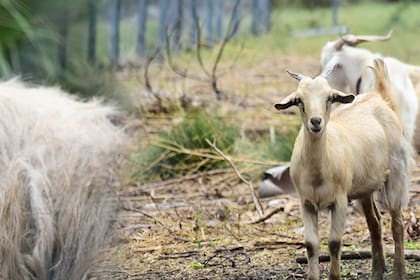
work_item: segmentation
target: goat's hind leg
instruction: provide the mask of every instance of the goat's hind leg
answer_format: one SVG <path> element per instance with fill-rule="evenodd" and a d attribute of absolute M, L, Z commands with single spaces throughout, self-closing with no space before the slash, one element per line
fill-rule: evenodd
<path fill-rule="evenodd" d="M 391 224 L 394 243 L 394 256 L 393 275 L 393 279 L 396 280 L 405 279 L 405 271 L 404 248 L 404 231 L 402 213 L 400 209 L 396 210 L 390 210 L 392 220 Z"/>
<path fill-rule="evenodd" d="M 372 274 L 371 278 L 374 280 L 378 280 L 383 279 L 383 275 L 385 271 L 385 260 L 382 239 L 382 232 L 381 217 L 374 200 L 371 194 L 368 197 L 361 199 L 361 203 L 366 219 L 370 234 L 372 251 Z"/>

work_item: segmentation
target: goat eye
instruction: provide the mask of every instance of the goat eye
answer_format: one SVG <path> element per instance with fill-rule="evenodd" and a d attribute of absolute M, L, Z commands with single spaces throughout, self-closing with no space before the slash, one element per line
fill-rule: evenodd
<path fill-rule="evenodd" d="M 298 105 L 301 109 L 304 114 L 305 112 L 304 104 L 300 98 L 298 98 L 296 102 L 297 102 Z"/>
<path fill-rule="evenodd" d="M 326 109 L 328 110 L 333 102 L 333 97 L 329 96 L 327 99 L 326 105 Z"/>

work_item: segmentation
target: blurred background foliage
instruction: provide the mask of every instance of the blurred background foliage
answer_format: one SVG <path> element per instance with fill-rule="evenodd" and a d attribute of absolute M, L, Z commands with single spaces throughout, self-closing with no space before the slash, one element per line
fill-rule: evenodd
<path fill-rule="evenodd" d="M 110 6 L 114 0 L 76 0 L 72 1 L 54 0 L 31 1 L 27 0 L 0 0 L 0 78 L 5 79 L 18 75 L 25 80 L 51 84 L 58 83 L 72 92 L 79 92 L 83 96 L 109 94 L 116 89 L 112 85 L 107 93 L 103 91 L 114 81 L 112 76 L 105 73 L 110 68 L 109 47 L 109 32 Z M 376 32 L 393 27 L 402 29 L 406 32 L 414 31 L 419 23 L 411 16 L 418 12 L 416 4 L 414 11 L 409 5 L 419 1 L 371 0 L 341 0 L 340 23 L 349 26 L 351 31 L 360 33 L 367 32 Z M 327 16 L 331 11 L 331 0 L 272 0 L 273 9 L 271 25 L 273 32 L 266 36 L 267 41 L 274 40 L 277 49 L 288 46 L 292 29 L 303 28 L 311 28 L 331 25 L 331 16 Z M 120 42 L 121 64 L 135 64 L 140 57 L 136 57 L 136 37 L 138 0 L 122 0 L 121 5 Z M 148 5 L 146 39 L 146 55 L 151 54 L 158 44 L 159 14 L 160 0 L 148 0 Z M 96 29 L 96 54 L 95 65 L 88 61 L 88 29 L 90 13 L 89 6 L 95 3 Z M 250 12 L 242 8 L 241 21 L 242 34 L 252 34 L 246 26 L 251 20 Z M 366 8 L 371 14 L 373 20 L 365 20 Z M 251 0 L 242 0 L 244 6 L 251 6 Z M 205 1 L 197 0 L 205 11 Z M 387 6 L 389 2 L 396 2 L 397 5 Z M 74 82 L 78 80 L 83 81 L 79 85 Z M 224 14 L 225 22 L 229 16 Z M 85 70 L 94 67 L 94 71 Z M 192 0 L 184 0 L 184 4 Z"/>
<path fill-rule="evenodd" d="M 223 65 L 240 65 L 244 70 L 271 58 L 292 56 L 318 58 L 322 46 L 329 40 L 335 40 L 339 34 L 308 37 L 295 37 L 294 31 L 333 27 L 332 8 L 333 0 L 240 0 L 237 15 L 231 15 L 236 0 L 75 0 L 71 1 L 57 0 L 0 0 L 0 78 L 4 80 L 17 76 L 24 81 L 37 84 L 58 85 L 82 98 L 97 96 L 110 100 L 129 110 L 150 104 L 139 92 L 150 91 L 151 99 L 164 99 L 168 96 L 182 95 L 167 111 L 146 109 L 135 111 L 137 117 L 147 112 L 166 113 L 168 119 L 175 119 L 181 116 L 181 121 L 166 125 L 159 125 L 155 136 L 144 137 L 147 142 L 139 145 L 139 151 L 133 155 L 133 178 L 163 179 L 227 166 L 219 160 L 195 156 L 184 151 L 210 152 L 205 139 L 214 140 L 223 151 L 236 157 L 246 157 L 261 160 L 285 161 L 289 159 L 298 127 L 297 122 L 293 122 L 288 129 L 275 128 L 277 133 L 274 140 L 267 131 L 247 133 L 253 137 L 242 137 L 241 118 L 220 112 L 220 103 L 209 107 L 208 97 L 200 109 L 191 109 L 191 95 L 184 85 L 173 85 L 173 78 L 164 71 L 165 63 L 163 54 L 157 58 L 157 66 L 150 69 L 154 89 L 148 89 L 142 76 L 149 57 L 162 45 L 162 25 L 172 23 L 175 16 L 169 12 L 167 18 L 162 17 L 162 10 L 174 11 L 175 3 L 183 4 L 181 29 L 173 56 L 174 63 L 181 69 L 191 69 L 195 72 L 203 72 L 197 61 L 194 44 L 194 29 L 189 6 L 196 3 L 203 36 L 200 41 L 204 68 L 211 69 L 230 18 L 237 17 L 239 28 L 223 52 Z M 390 29 L 394 29 L 394 38 L 386 43 L 371 43 L 369 48 L 414 64 L 420 64 L 419 36 L 420 26 L 420 1 L 408 0 L 341 0 L 338 15 L 339 25 L 348 27 L 348 31 L 355 34 L 386 34 Z M 111 46 L 113 41 L 112 32 L 115 28 L 115 14 L 113 8 L 119 2 L 118 55 L 116 62 Z M 238 90 L 252 93 L 258 85 L 251 85 L 232 80 Z M 223 16 L 213 27 L 206 23 L 211 13 L 212 17 Z M 203 87 L 196 91 L 203 95 L 213 95 L 209 90 Z M 148 18 L 140 33 L 141 16 Z M 268 3 L 264 14 L 259 11 L 263 2 Z M 142 3 L 147 3 L 147 10 L 139 11 Z M 227 66 L 219 74 L 230 74 Z M 139 48 L 139 41 L 143 40 L 144 47 Z"/>

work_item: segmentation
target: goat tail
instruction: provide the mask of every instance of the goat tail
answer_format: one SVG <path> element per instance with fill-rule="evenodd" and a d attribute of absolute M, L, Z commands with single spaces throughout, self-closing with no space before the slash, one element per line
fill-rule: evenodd
<path fill-rule="evenodd" d="M 45 280 L 69 279 L 74 280 L 86 279 L 112 236 L 111 228 L 117 211 L 111 188 L 118 184 L 117 173 L 123 155 L 122 151 L 128 139 L 123 129 L 112 124 L 111 119 L 119 114 L 113 108 L 96 102 L 81 102 L 57 89 L 37 88 L 27 88 L 17 82 L 0 83 L 0 279 Z M 38 102 L 37 106 L 32 104 Z"/>
<path fill-rule="evenodd" d="M 413 147 L 405 137 L 401 136 L 401 137 L 398 149 L 394 149 L 391 155 L 391 161 L 390 172 L 386 181 L 384 189 L 376 194 L 376 199 L 384 210 L 399 210 L 407 207 L 409 201 L 409 197 L 410 175 L 415 165 L 415 155 L 416 153 Z"/>
<path fill-rule="evenodd" d="M 383 59 L 382 58 L 378 58 L 374 60 L 374 66 L 372 67 L 369 66 L 375 74 L 376 78 L 376 82 L 375 89 L 379 94 L 382 98 L 389 106 L 395 113 L 397 108 L 396 106 L 396 102 L 393 97 L 391 84 L 389 79 L 388 72 L 386 65 Z"/>

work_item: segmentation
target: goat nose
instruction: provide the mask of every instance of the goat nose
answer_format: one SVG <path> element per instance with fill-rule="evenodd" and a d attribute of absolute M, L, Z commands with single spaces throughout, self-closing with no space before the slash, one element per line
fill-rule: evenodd
<path fill-rule="evenodd" d="M 321 122 L 321 118 L 319 117 L 312 117 L 310 120 L 311 124 L 317 127 L 318 126 L 319 126 Z"/>

